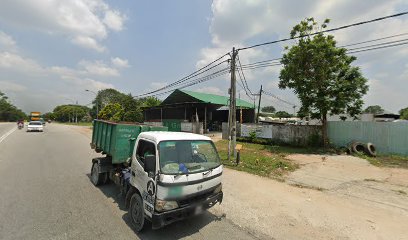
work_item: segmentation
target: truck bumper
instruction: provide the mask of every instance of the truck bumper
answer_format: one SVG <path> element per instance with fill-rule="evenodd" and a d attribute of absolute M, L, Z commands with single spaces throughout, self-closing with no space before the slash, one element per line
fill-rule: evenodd
<path fill-rule="evenodd" d="M 213 206 L 217 203 L 221 203 L 223 198 L 223 191 L 216 194 L 201 202 L 180 208 L 179 208 L 161 213 L 153 213 L 151 221 L 153 229 L 157 229 L 174 222 L 182 220 L 199 214 Z"/>

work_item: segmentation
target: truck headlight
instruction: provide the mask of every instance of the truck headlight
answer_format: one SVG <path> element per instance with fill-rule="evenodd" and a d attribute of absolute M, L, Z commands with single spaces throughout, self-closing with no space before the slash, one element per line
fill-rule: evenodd
<path fill-rule="evenodd" d="M 213 193 L 216 194 L 222 191 L 222 183 L 220 183 L 215 189 Z"/>
<path fill-rule="evenodd" d="M 157 199 L 156 198 L 155 210 L 159 212 L 171 210 L 179 207 L 176 201 L 168 201 Z"/>

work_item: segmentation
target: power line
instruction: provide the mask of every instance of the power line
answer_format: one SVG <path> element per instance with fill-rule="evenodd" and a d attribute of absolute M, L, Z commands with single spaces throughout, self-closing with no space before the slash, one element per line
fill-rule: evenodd
<path fill-rule="evenodd" d="M 401 33 L 403 34 L 398 34 L 385 37 L 369 40 L 361 42 L 349 44 L 341 46 L 338 47 L 343 48 L 351 46 L 358 45 L 366 43 L 378 41 L 386 39 L 393 38 L 401 36 L 408 35 L 408 33 Z"/>
<path fill-rule="evenodd" d="M 368 51 L 382 49 L 392 47 L 399 46 L 403 45 L 408 44 L 408 42 L 403 42 L 403 43 L 388 45 L 380 47 L 369 48 L 367 49 L 360 50 L 349 52 L 347 53 L 351 54 L 363 52 Z"/>
<path fill-rule="evenodd" d="M 251 95 L 253 95 L 252 93 L 248 93 L 248 89 L 249 90 L 246 86 L 245 88 L 245 84 L 242 77 L 241 78 L 241 73 L 242 72 L 243 75 L 243 71 L 238 70 L 240 69 L 237 69 L 237 70 L 240 80 L 242 84 L 242 85 L 237 81 L 238 84 L 242 87 L 245 92 L 245 93 L 251 100 L 255 100 L 254 99 Z"/>
<path fill-rule="evenodd" d="M 257 44 L 251 46 L 240 48 L 237 50 L 244 50 L 253 48 L 272 44 L 291 40 L 319 34 L 324 33 L 331 32 L 348 28 L 366 24 L 380 21 L 391 18 L 402 16 L 408 14 L 408 12 L 402 12 L 400 13 L 399 13 L 382 17 L 370 20 L 359 22 L 330 29 L 324 30 L 309 34 L 302 35 L 294 37 L 286 38 L 278 40 L 263 43 Z"/>
<path fill-rule="evenodd" d="M 214 66 L 210 68 L 207 68 L 216 62 L 220 60 L 226 56 L 230 54 L 228 53 L 227 53 L 213 61 L 205 66 L 192 73 L 181 79 L 163 87 L 143 94 L 140 94 L 133 97 L 140 97 L 148 95 L 161 91 L 179 84 L 188 80 L 203 73 L 208 71 L 225 62 L 227 61 L 223 61 Z"/>
<path fill-rule="evenodd" d="M 347 48 L 347 53 L 350 54 L 363 52 L 368 51 L 375 50 L 392 47 L 408 44 L 408 39 L 403 39 L 401 40 L 391 41 L 387 42 L 369 45 L 356 48 L 348 49 Z M 274 66 L 278 66 L 283 64 L 279 63 L 272 63 L 272 62 L 278 60 L 276 59 L 272 59 L 270 60 L 266 60 L 253 63 L 245 65 L 243 65 L 242 69 L 247 70 L 248 70 L 267 67 Z M 368 42 L 372 42 L 377 40 L 378 39 L 373 39 L 375 40 L 365 41 Z M 354 45 L 361 44 L 359 43 L 355 43 Z M 271 62 L 271 63 L 267 63 L 267 62 Z M 362 50 L 359 49 L 364 49 Z"/>
<path fill-rule="evenodd" d="M 240 68 L 237 69 L 237 71 L 241 81 L 243 84 L 245 88 L 244 90 L 245 90 L 247 96 L 252 100 L 254 100 L 255 99 L 251 96 L 254 96 L 253 92 L 251 91 L 249 87 L 244 73 L 242 69 L 242 64 L 241 64 L 239 56 L 237 55 L 238 60 Z M 241 74 L 242 73 L 242 76 L 241 78 Z M 241 69 L 241 73 L 240 73 L 240 71 Z"/>
<path fill-rule="evenodd" d="M 245 76 L 243 71 L 242 70 L 242 65 L 240 61 L 239 55 L 237 55 L 238 63 L 239 63 L 242 74 L 245 84 L 246 87 L 250 94 L 253 95 L 252 91 L 250 90 Z"/>
<path fill-rule="evenodd" d="M 296 105 L 292 103 L 282 99 L 279 97 L 271 93 L 264 90 L 262 90 L 263 93 L 276 99 L 282 102 L 292 106 L 296 106 Z"/>
<path fill-rule="evenodd" d="M 229 68 L 225 68 L 218 71 L 207 75 L 193 80 L 179 87 L 176 88 L 178 89 L 182 89 L 188 87 L 204 82 L 208 81 L 216 77 L 222 76 L 228 74 L 229 72 Z M 171 92 L 175 90 L 173 89 L 163 92 L 159 93 L 156 93 L 148 96 L 157 96 L 166 94 Z"/>
<path fill-rule="evenodd" d="M 243 68 L 250 69 L 254 68 L 263 67 L 274 66 L 281 65 L 280 62 L 275 62 L 280 60 L 283 58 L 273 58 L 275 59 L 270 59 L 242 65 Z M 339 46 L 339 48 L 343 48 L 351 46 L 360 45 L 366 43 L 374 42 L 382 40 L 387 39 L 393 38 L 401 36 L 408 35 L 408 33 L 403 33 L 401 34 L 397 34 L 385 37 L 374 39 L 369 40 L 355 43 Z M 388 43 L 381 43 L 378 45 L 384 45 L 391 42 L 386 42 Z M 354 49 L 348 49 L 349 51 L 352 50 L 356 50 Z M 404 40 L 398 40 L 397 40 L 399 42 Z M 403 39 L 406 40 L 408 40 L 408 39 Z"/>
<path fill-rule="evenodd" d="M 401 40 L 392 41 L 388 42 L 375 44 L 367 46 L 357 47 L 358 48 L 347 49 L 347 51 L 352 51 L 366 48 L 371 47 L 381 46 L 394 43 L 404 42 L 408 40 L 408 39 L 403 39 Z"/>

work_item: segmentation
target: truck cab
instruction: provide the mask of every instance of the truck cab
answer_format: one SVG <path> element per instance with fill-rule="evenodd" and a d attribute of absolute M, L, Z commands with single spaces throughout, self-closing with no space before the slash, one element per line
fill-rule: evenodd
<path fill-rule="evenodd" d="M 141 132 L 135 140 L 133 151 L 127 163 L 121 166 L 110 165 L 103 161 L 96 162 L 98 169 L 91 168 L 93 172 L 107 172 L 109 178 L 120 186 L 128 208 L 132 226 L 137 233 L 144 228 L 146 221 L 150 221 L 153 229 L 157 229 L 174 222 L 199 214 L 218 203 L 222 202 L 223 196 L 221 178 L 223 170 L 217 151 L 211 139 L 205 136 L 189 133 L 153 131 L 149 132 Z M 91 178 L 96 174 L 91 174 Z"/>

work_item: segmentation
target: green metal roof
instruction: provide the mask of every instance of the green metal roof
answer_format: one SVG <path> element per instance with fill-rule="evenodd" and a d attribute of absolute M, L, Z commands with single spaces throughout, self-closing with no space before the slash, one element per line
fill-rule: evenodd
<path fill-rule="evenodd" d="M 229 97 L 212 94 L 197 92 L 177 89 L 166 98 L 162 103 L 163 104 L 179 103 L 184 101 L 191 101 L 195 98 L 195 101 L 208 103 L 212 104 L 225 106 L 229 105 Z M 254 108 L 253 104 L 250 103 L 246 101 L 237 98 L 236 102 L 236 106 L 239 107 L 250 108 Z"/>

